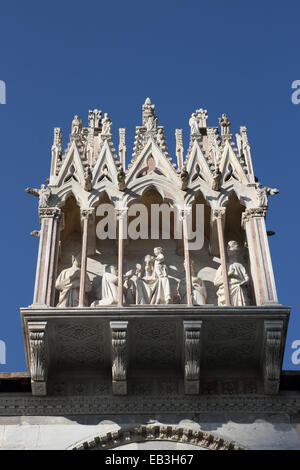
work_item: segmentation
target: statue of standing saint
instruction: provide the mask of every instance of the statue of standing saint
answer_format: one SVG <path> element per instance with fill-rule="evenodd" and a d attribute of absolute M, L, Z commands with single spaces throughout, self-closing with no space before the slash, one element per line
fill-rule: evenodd
<path fill-rule="evenodd" d="M 227 263 L 227 272 L 231 304 L 234 306 L 244 306 L 249 305 L 249 301 L 246 288 L 249 281 L 249 277 L 244 266 L 238 261 L 238 257 L 240 250 L 238 242 L 234 241 L 229 241 L 227 245 L 228 262 Z M 222 266 L 220 266 L 217 271 L 215 276 L 214 285 L 218 288 L 217 293 L 219 306 L 225 306 L 225 298 L 224 285 L 222 273 Z"/>

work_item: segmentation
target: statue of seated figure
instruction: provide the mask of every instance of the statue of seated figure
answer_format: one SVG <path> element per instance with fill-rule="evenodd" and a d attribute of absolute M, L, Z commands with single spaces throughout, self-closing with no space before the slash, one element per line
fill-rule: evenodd
<path fill-rule="evenodd" d="M 154 248 L 154 256 L 146 255 L 144 259 L 143 268 L 139 265 L 136 266 L 137 270 L 136 289 L 136 304 L 172 304 L 172 298 L 169 278 L 167 268 L 164 257 L 163 250 L 160 246 L 156 248 Z"/>
<path fill-rule="evenodd" d="M 118 302 L 118 275 L 116 267 L 113 265 L 110 266 L 110 271 L 104 271 L 102 277 L 102 285 L 101 300 L 95 300 L 91 305 L 91 307 L 106 306 L 116 305 Z"/>
<path fill-rule="evenodd" d="M 55 285 L 56 289 L 60 292 L 57 307 L 74 307 L 78 306 L 79 302 L 80 276 L 81 268 L 80 270 L 81 262 L 79 256 L 72 256 L 72 266 L 69 268 L 63 270 L 58 277 Z M 85 286 L 85 293 L 89 292 L 92 287 L 90 280 L 86 273 Z"/>
<path fill-rule="evenodd" d="M 238 242 L 234 241 L 229 241 L 227 245 L 228 262 L 227 263 L 227 271 L 229 290 L 230 297 L 232 306 L 244 306 L 249 305 L 249 301 L 246 288 L 249 281 L 249 277 L 244 266 L 238 261 L 238 257 L 240 250 Z M 225 306 L 225 298 L 224 285 L 222 273 L 222 267 L 220 266 L 216 273 L 214 284 L 218 288 L 217 293 L 219 306 Z"/>

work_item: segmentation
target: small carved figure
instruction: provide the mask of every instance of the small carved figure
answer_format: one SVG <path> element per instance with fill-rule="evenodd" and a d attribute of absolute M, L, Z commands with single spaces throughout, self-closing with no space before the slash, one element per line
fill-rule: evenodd
<path fill-rule="evenodd" d="M 63 270 L 58 277 L 55 285 L 56 289 L 60 292 L 57 307 L 74 307 L 78 306 L 79 298 L 81 263 L 79 256 L 72 256 L 72 266 L 69 268 Z M 85 293 L 89 292 L 92 287 L 90 280 L 86 273 L 85 286 Z"/>
<path fill-rule="evenodd" d="M 182 169 L 180 176 L 181 180 L 181 188 L 182 190 L 186 190 L 188 185 L 189 177 L 189 173 L 187 171 L 185 165 Z"/>
<path fill-rule="evenodd" d="M 71 133 L 72 135 L 76 135 L 80 134 L 80 132 L 82 128 L 82 120 L 79 119 L 78 115 L 74 115 L 73 122 L 72 120 Z"/>
<path fill-rule="evenodd" d="M 122 166 L 120 166 L 118 170 L 117 178 L 118 182 L 118 188 L 120 191 L 124 191 L 126 186 L 125 183 L 125 172 Z"/>
<path fill-rule="evenodd" d="M 40 208 L 44 208 L 48 207 L 48 202 L 51 196 L 51 189 L 44 184 L 42 184 L 40 189 L 32 188 L 29 187 L 25 189 L 25 192 L 33 195 L 39 197 L 39 206 Z"/>
<path fill-rule="evenodd" d="M 221 129 L 221 135 L 226 135 L 230 134 L 230 127 L 231 123 L 227 115 L 226 114 L 222 114 L 221 118 L 219 118 L 219 122 Z"/>
<path fill-rule="evenodd" d="M 111 133 L 112 122 L 108 115 L 108 113 L 105 113 L 102 122 L 102 128 L 101 135 L 110 135 Z"/>
<path fill-rule="evenodd" d="M 101 110 L 95 109 L 93 110 L 89 110 L 88 118 L 89 122 L 89 126 L 92 128 L 100 128 L 101 122 L 101 117 L 102 113 Z"/>
<path fill-rule="evenodd" d="M 227 263 L 227 271 L 229 290 L 232 306 L 245 306 L 249 304 L 249 301 L 246 288 L 249 281 L 249 277 L 244 266 L 238 261 L 238 257 L 240 250 L 238 242 L 234 241 L 229 241 L 227 245 L 228 262 Z M 218 288 L 217 293 L 219 306 L 225 306 L 225 298 L 224 283 L 222 273 L 222 266 L 220 266 L 217 271 L 215 276 L 214 285 Z"/>
<path fill-rule="evenodd" d="M 190 118 L 189 123 L 190 127 L 190 131 L 191 135 L 198 135 L 199 133 L 199 124 L 196 115 L 196 113 L 193 113 Z"/>
<path fill-rule="evenodd" d="M 133 278 L 134 274 L 134 270 L 130 270 L 125 274 L 123 288 L 124 296 L 126 304 L 135 304 L 136 294 L 136 289 L 135 284 L 132 278 Z"/>
<path fill-rule="evenodd" d="M 256 185 L 256 189 L 258 205 L 260 207 L 265 207 L 265 209 L 268 205 L 268 195 L 272 195 L 277 194 L 279 193 L 279 189 L 275 188 L 264 187 L 263 188 L 261 183 L 257 183 Z"/>
<path fill-rule="evenodd" d="M 154 250 L 154 268 L 153 273 L 157 280 L 157 285 L 155 290 L 151 299 L 151 304 L 172 304 L 172 298 L 169 278 L 168 277 L 168 271 L 167 267 L 165 263 L 165 258 L 163 253 L 163 249 L 160 247 L 156 247 Z"/>
<path fill-rule="evenodd" d="M 196 276 L 195 274 L 194 267 L 194 263 L 192 260 L 191 267 L 191 271 L 192 277 L 191 275 L 192 287 L 192 297 L 193 305 L 205 305 L 207 300 L 207 293 L 204 281 L 202 279 L 200 276 L 200 270 Z"/>
<path fill-rule="evenodd" d="M 151 132 L 156 131 L 157 127 L 157 124 L 158 118 L 154 116 L 156 115 L 150 115 L 147 120 L 145 125 L 146 127 L 147 132 Z"/>
<path fill-rule="evenodd" d="M 92 172 L 90 166 L 87 166 L 85 170 L 84 176 L 85 186 L 84 184 L 84 189 L 89 192 L 92 190 Z"/>
<path fill-rule="evenodd" d="M 221 186 L 221 181 L 222 175 L 220 171 L 219 167 L 216 167 L 216 168 L 213 174 L 213 180 L 212 189 L 216 191 L 219 191 Z"/>

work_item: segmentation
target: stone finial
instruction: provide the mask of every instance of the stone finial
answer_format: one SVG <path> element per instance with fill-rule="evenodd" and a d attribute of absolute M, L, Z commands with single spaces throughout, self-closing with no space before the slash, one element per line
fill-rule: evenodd
<path fill-rule="evenodd" d="M 62 137 L 61 128 L 57 127 L 55 127 L 54 130 L 53 147 L 51 148 L 55 147 L 61 150 L 62 144 Z"/>
<path fill-rule="evenodd" d="M 177 163 L 178 165 L 179 170 L 181 170 L 183 166 L 183 152 L 184 152 L 182 136 L 182 129 L 175 129 L 176 148 Z"/>
<path fill-rule="evenodd" d="M 155 114 L 155 105 L 151 103 L 150 97 L 149 99 L 148 97 L 142 107 L 142 118 L 143 126 L 147 128 L 147 132 L 148 131 L 156 130 L 157 124 L 157 118 Z"/>
<path fill-rule="evenodd" d="M 222 136 L 226 135 L 230 135 L 230 127 L 231 123 L 227 115 L 226 114 L 222 114 L 221 118 L 219 118 L 219 122 L 221 129 L 221 134 Z"/>

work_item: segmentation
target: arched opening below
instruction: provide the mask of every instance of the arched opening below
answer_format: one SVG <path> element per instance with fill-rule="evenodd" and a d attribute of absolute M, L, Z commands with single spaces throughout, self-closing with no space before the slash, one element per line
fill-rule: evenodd
<path fill-rule="evenodd" d="M 132 427 L 124 428 L 95 436 L 90 439 L 81 442 L 70 448 L 70 450 L 105 450 L 109 449 L 130 450 L 154 449 L 163 450 L 179 449 L 184 450 L 245 450 L 245 448 L 234 441 L 228 440 L 214 434 L 205 431 L 186 428 L 170 425 L 152 424 L 154 425 L 143 425 Z M 134 443 L 138 447 L 132 446 Z"/>

